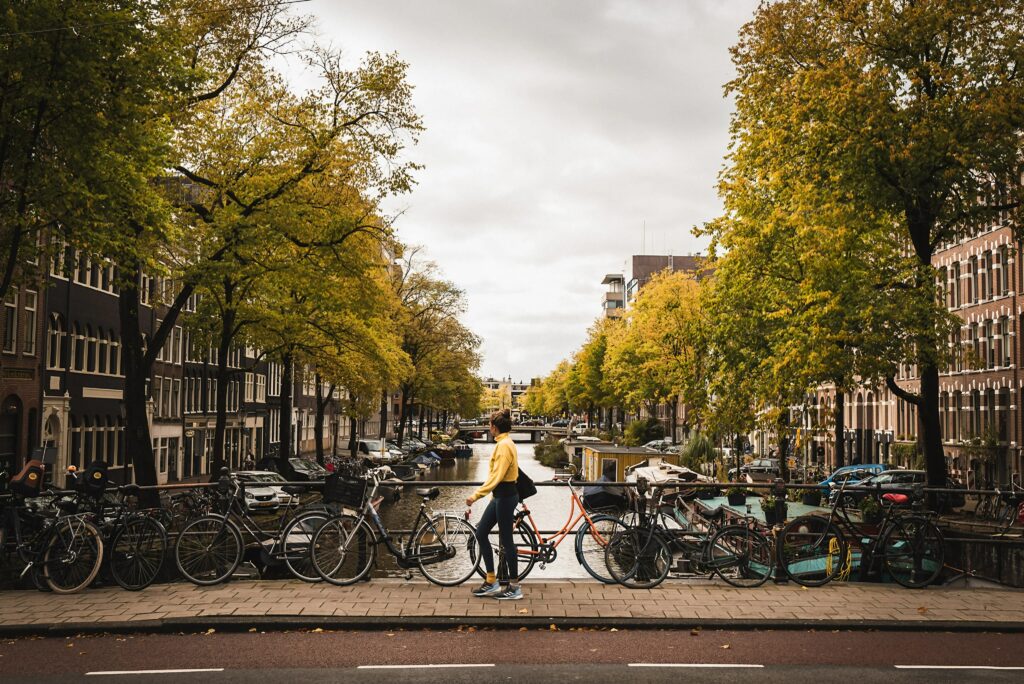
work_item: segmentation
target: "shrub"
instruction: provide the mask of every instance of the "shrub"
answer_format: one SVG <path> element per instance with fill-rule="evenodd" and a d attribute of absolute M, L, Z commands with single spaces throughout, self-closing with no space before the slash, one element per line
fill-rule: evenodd
<path fill-rule="evenodd" d="M 556 438 L 548 437 L 537 444 L 534 451 L 536 460 L 542 465 L 552 468 L 557 468 L 570 460 L 564 449 L 563 445 L 559 443 Z"/>
<path fill-rule="evenodd" d="M 635 421 L 627 425 L 624 431 L 624 443 L 629 446 L 637 446 L 653 440 L 664 438 L 664 428 L 656 418 L 647 418 L 649 419 Z"/>
<path fill-rule="evenodd" d="M 697 472 L 703 472 L 702 464 L 712 461 L 716 455 L 716 451 L 712 442 L 704 433 L 696 433 L 682 449 L 681 454 L 681 464 Z"/>

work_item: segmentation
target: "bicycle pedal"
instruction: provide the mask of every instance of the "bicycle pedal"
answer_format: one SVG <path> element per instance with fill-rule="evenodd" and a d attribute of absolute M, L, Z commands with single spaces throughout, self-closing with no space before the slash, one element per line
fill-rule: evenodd
<path fill-rule="evenodd" d="M 407 571 L 404 576 L 405 580 L 408 581 L 412 580 L 413 576 L 413 573 Z"/>

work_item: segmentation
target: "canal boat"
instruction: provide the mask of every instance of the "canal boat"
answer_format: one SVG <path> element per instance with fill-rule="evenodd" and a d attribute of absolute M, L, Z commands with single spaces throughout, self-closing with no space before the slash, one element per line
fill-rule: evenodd
<path fill-rule="evenodd" d="M 674 463 L 666 462 L 662 456 L 647 458 L 645 462 L 638 463 L 626 468 L 625 480 L 634 482 L 640 479 L 645 479 L 652 485 L 664 485 L 660 487 L 651 487 L 647 496 L 652 496 L 656 491 L 667 497 L 680 494 L 696 494 L 696 488 L 687 485 L 691 483 L 712 483 L 717 482 L 714 478 L 698 473 L 686 467 Z"/>

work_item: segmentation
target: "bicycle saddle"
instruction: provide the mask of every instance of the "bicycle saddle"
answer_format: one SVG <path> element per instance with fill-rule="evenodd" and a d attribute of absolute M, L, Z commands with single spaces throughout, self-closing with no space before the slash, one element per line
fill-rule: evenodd
<path fill-rule="evenodd" d="M 898 505 L 905 504 L 909 501 L 909 497 L 905 494 L 895 493 L 887 493 L 882 496 L 882 500 Z"/>
<path fill-rule="evenodd" d="M 139 485 L 135 484 L 127 484 L 119 487 L 119 489 L 124 496 L 137 496 L 141 493 L 141 489 Z"/>
<path fill-rule="evenodd" d="M 698 510 L 699 515 L 709 521 L 722 521 L 725 517 L 726 511 L 720 506 L 710 511 L 699 509 Z"/>
<path fill-rule="evenodd" d="M 429 499 L 433 499 L 437 498 L 440 494 L 440 489 L 437 487 L 431 487 L 429 488 L 417 488 L 415 491 L 416 495 L 420 497 Z"/>

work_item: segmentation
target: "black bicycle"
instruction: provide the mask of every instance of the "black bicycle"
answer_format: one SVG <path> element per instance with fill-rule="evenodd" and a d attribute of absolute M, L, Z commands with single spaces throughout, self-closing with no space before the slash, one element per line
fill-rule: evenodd
<path fill-rule="evenodd" d="M 256 546 L 267 563 L 283 562 L 296 578 L 315 583 L 321 579 L 311 565 L 309 551 L 311 540 L 318 529 L 331 515 L 325 508 L 318 506 L 297 511 L 293 516 L 286 514 L 279 517 L 276 531 L 266 531 L 250 516 L 245 504 L 243 483 L 225 474 L 221 476 L 217 486 L 221 501 L 221 513 L 208 513 L 194 518 L 184 526 L 179 534 L 174 547 L 175 561 L 182 576 L 195 584 L 203 586 L 217 584 L 230 578 L 241 562 L 246 548 Z M 307 485 L 285 485 L 284 490 L 292 495 L 306 490 Z M 252 541 L 248 545 L 243 538 L 243 533 Z"/>
<path fill-rule="evenodd" d="M 399 567 L 409 571 L 415 567 L 432 583 L 442 586 L 453 586 L 463 583 L 474 573 L 480 561 L 476 545 L 476 528 L 461 516 L 445 513 L 432 513 L 427 504 L 441 493 L 437 487 L 415 489 L 422 501 L 410 534 L 404 539 L 393 539 L 376 510 L 383 498 L 378 495 L 381 485 L 403 485 L 402 481 L 391 477 L 391 468 L 384 467 L 369 469 L 365 478 L 349 480 L 336 476 L 329 477 L 324 489 L 324 501 L 341 503 L 358 511 L 357 515 L 343 514 L 331 518 L 318 529 L 312 540 L 311 551 L 312 566 L 324 580 L 339 586 L 348 585 L 359 581 L 369 573 L 375 562 L 378 545 L 382 543 L 395 559 Z"/>
<path fill-rule="evenodd" d="M 920 485 L 913 488 L 909 495 L 890 492 L 880 496 L 885 505 L 876 536 L 863 534 L 863 523 L 852 521 L 846 508 L 841 503 L 847 483 L 843 483 L 838 496 L 834 498 L 828 516 L 804 515 L 789 522 L 777 536 L 779 565 L 789 578 L 800 585 L 811 587 L 821 586 L 837 578 L 848 576 L 853 566 L 853 552 L 849 539 L 855 539 L 861 542 L 860 567 L 871 573 L 879 564 L 893 580 L 908 588 L 919 588 L 931 584 L 938 576 L 944 566 L 944 544 L 942 534 L 934 522 L 934 514 L 923 510 L 924 492 Z M 901 507 L 911 503 L 913 510 L 908 512 Z"/>
<path fill-rule="evenodd" d="M 706 511 L 686 502 L 683 497 L 674 494 L 667 503 L 660 490 L 647 498 L 647 481 L 640 480 L 637 487 L 629 495 L 634 512 L 634 522 L 628 529 L 614 533 L 605 549 L 605 560 L 609 574 L 620 584 L 633 588 L 651 588 L 661 583 L 671 572 L 674 559 L 679 574 L 691 576 L 718 576 L 731 585 L 739 587 L 756 587 L 765 583 L 773 574 L 774 556 L 771 542 L 757 530 L 755 521 L 750 517 L 726 525 L 726 514 L 722 508 Z"/>

